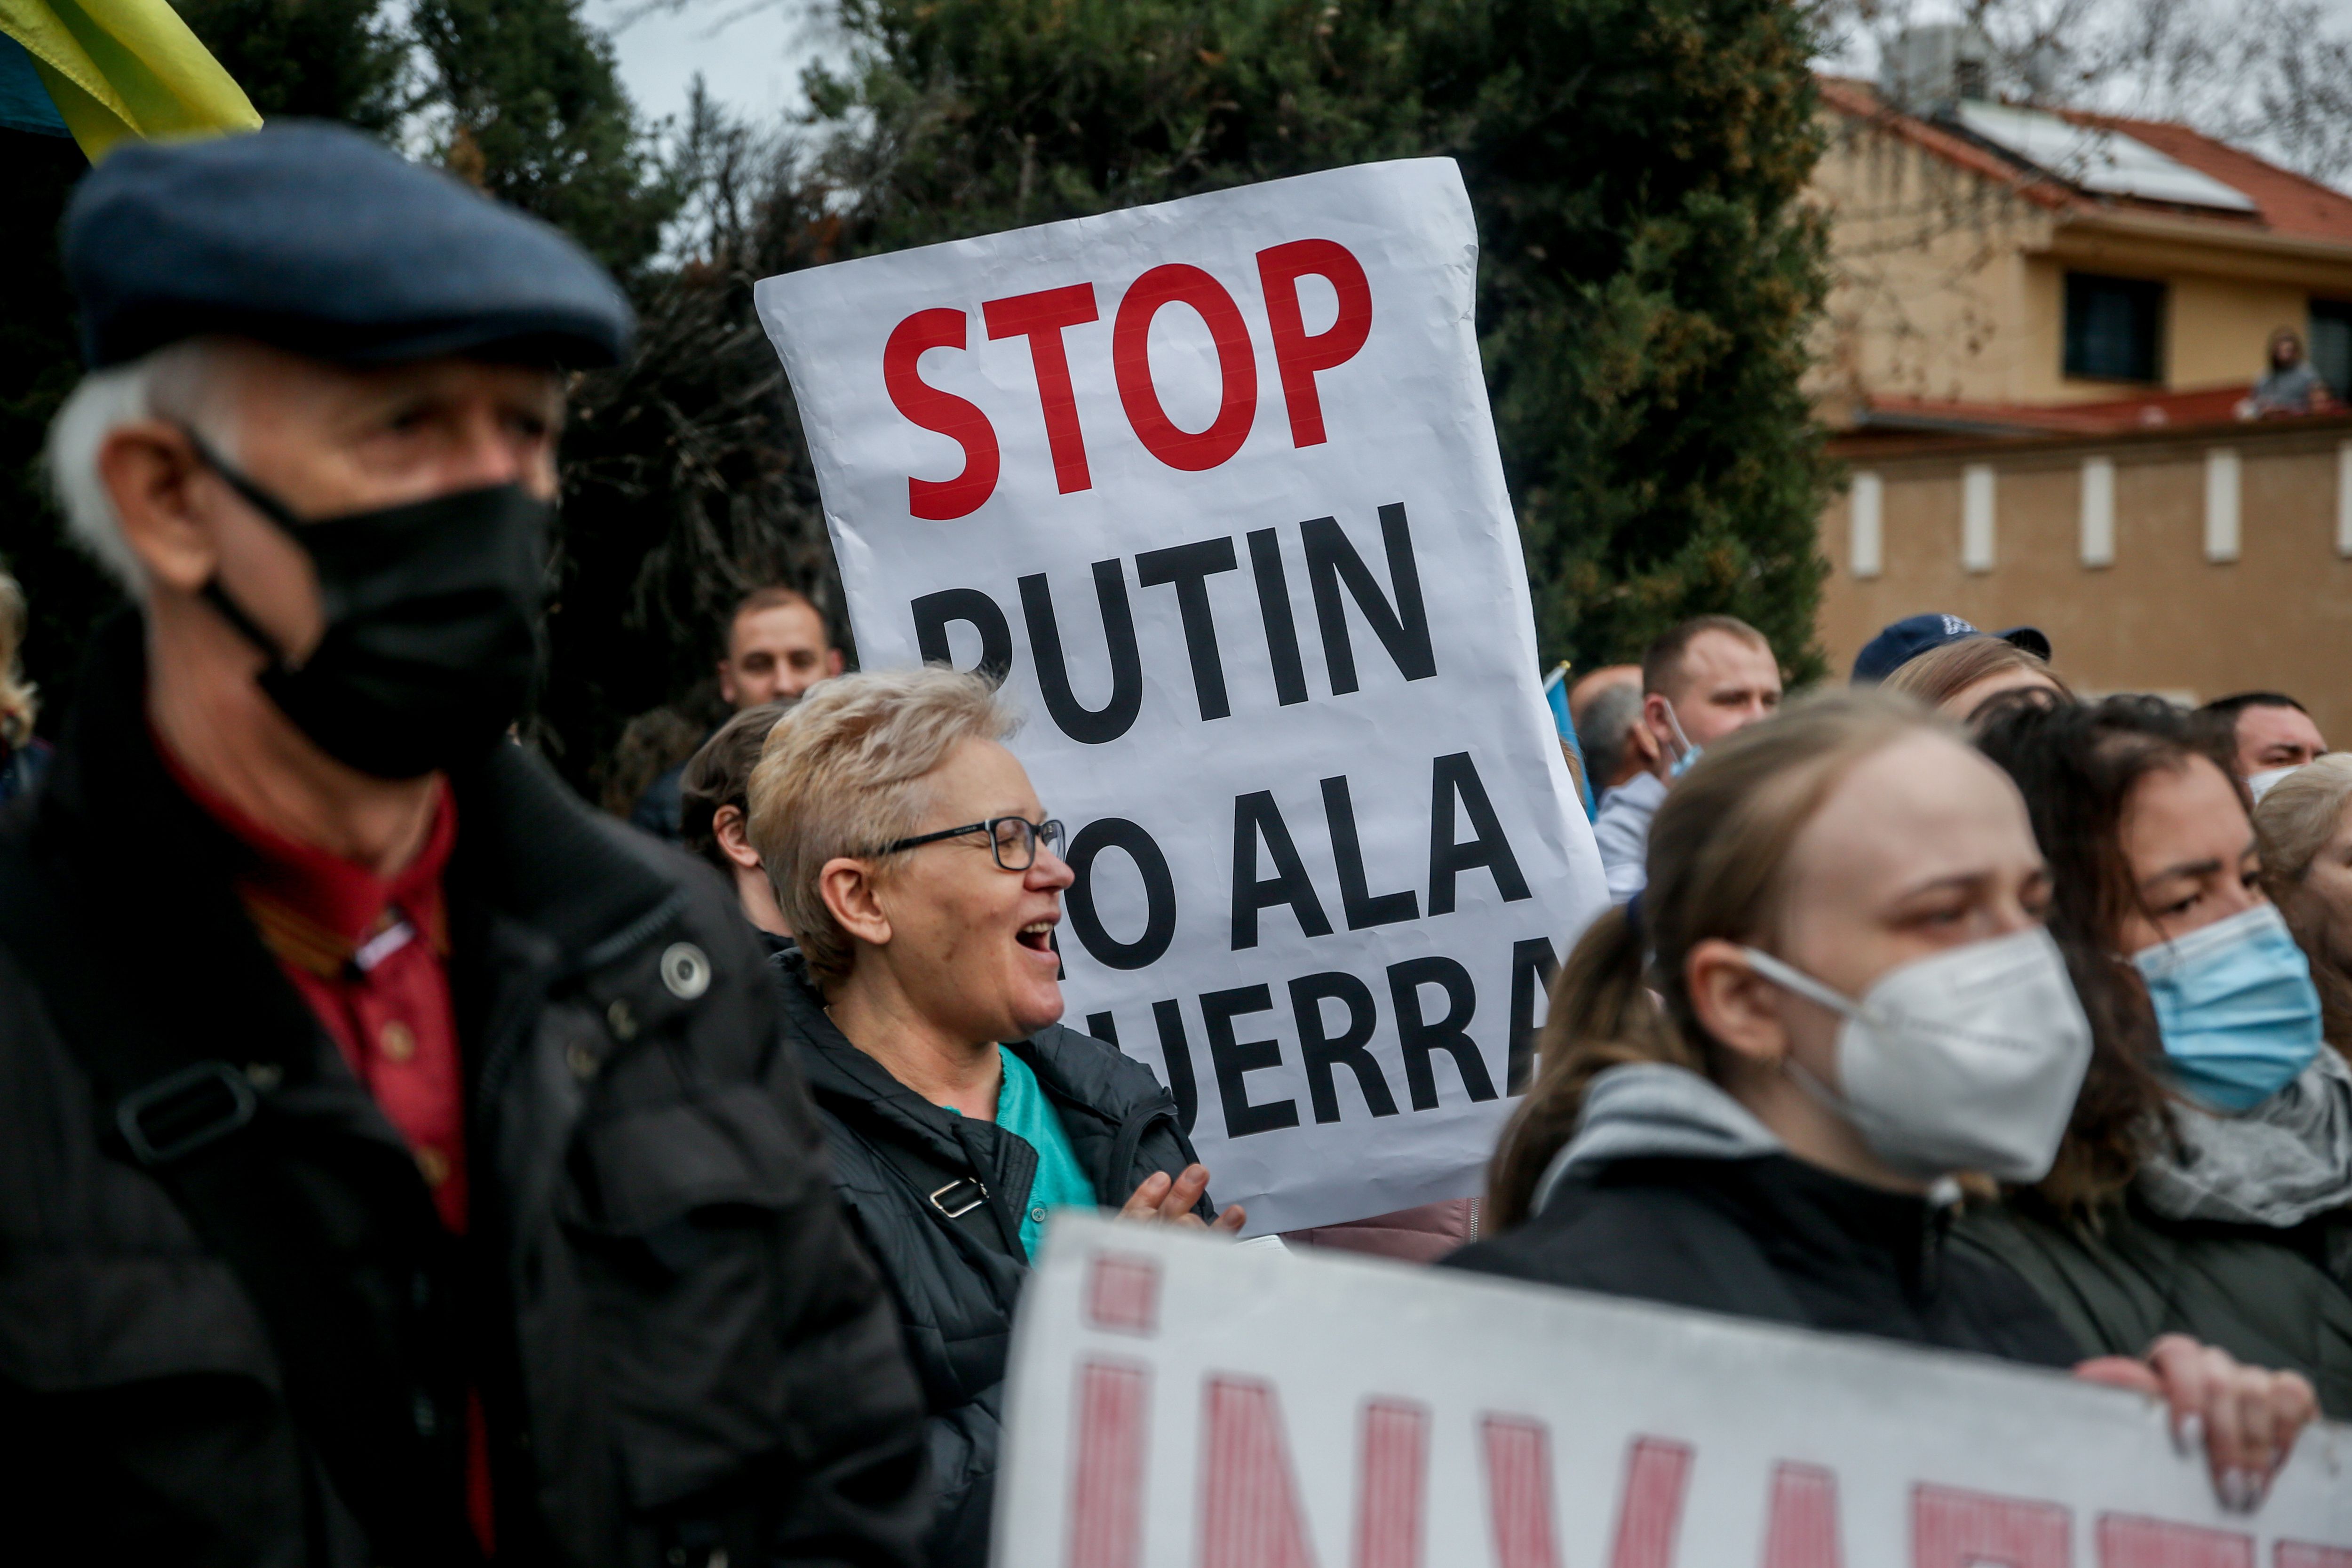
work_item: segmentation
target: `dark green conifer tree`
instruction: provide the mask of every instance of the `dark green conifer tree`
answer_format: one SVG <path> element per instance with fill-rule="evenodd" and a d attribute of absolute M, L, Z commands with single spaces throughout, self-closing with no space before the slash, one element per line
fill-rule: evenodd
<path fill-rule="evenodd" d="M 632 280 L 659 247 L 663 229 L 679 202 L 618 78 L 609 40 L 581 17 L 576 0 L 417 0 L 410 11 L 409 27 L 430 62 L 427 121 L 439 132 L 441 161 L 488 192 L 562 226 L 625 280 Z"/>

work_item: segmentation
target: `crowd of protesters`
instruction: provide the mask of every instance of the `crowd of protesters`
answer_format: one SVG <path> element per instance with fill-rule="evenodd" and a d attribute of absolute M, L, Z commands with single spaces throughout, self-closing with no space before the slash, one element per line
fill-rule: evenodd
<path fill-rule="evenodd" d="M 719 635 L 719 687 L 736 713 L 635 801 L 640 831 L 583 805 L 508 733 L 532 679 L 564 373 L 624 356 L 633 322 L 611 280 L 566 241 L 349 133 L 291 122 L 231 142 L 122 149 L 83 183 L 66 227 L 90 370 L 52 426 L 48 465 L 72 530 L 134 602 L 91 635 L 68 728 L 51 751 L 16 670 L 24 595 L 0 586 L 0 1419 L 19 1436 L 0 1502 L 28 1562 L 977 1565 L 986 1561 L 1012 1318 L 1054 1209 L 1234 1234 L 1166 1089 L 1147 1068 L 1060 1022 L 1064 828 L 1007 743 L 1017 719 L 987 679 L 936 668 L 848 674 L 815 605 L 782 585 L 747 596 Z M 2153 697 L 2079 695 L 2032 627 L 1992 635 L 1932 612 L 1886 627 L 1839 689 L 1783 700 L 1780 656 L 1752 626 L 1703 616 L 1570 692 L 1611 900 L 1556 977 L 1535 1080 L 1495 1152 L 1485 1197 L 1291 1239 L 2062 1369 L 2164 1399 L 2228 1507 L 2251 1510 L 2315 1414 L 2352 1412 L 2352 771 L 2292 695 L 2253 691 L 2189 711 Z"/>

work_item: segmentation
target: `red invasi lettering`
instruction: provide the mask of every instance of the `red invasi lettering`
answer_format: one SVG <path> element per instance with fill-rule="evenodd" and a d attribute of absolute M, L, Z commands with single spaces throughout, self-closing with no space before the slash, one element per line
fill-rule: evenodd
<path fill-rule="evenodd" d="M 1365 1405 L 1356 1530 L 1355 1568 L 1418 1568 L 1422 1562 L 1429 1417 L 1418 1405 L 1377 1399 Z"/>
<path fill-rule="evenodd" d="M 1090 1361 L 1080 1369 L 1067 1568 L 1135 1568 L 1140 1560 L 1149 1390 L 1148 1373 L 1140 1368 Z"/>
<path fill-rule="evenodd" d="M 2072 1515 L 2063 1506 L 1950 1489 L 1925 1484 L 1915 1487 L 1913 1496 L 1913 1568 L 2069 1568 Z"/>
<path fill-rule="evenodd" d="M 1693 1450 L 1685 1445 L 1644 1436 L 1632 1445 L 1611 1560 L 1611 1568 L 1671 1568 L 1676 1534 Z"/>
<path fill-rule="evenodd" d="M 1270 247 L 1256 254 L 1273 345 L 1296 447 L 1325 443 L 1327 437 L 1315 374 L 1352 359 L 1368 340 L 1372 314 L 1369 282 L 1361 265 L 1346 247 L 1327 239 L 1305 239 Z M 1297 291 L 1298 279 L 1310 274 L 1326 278 L 1337 293 L 1338 311 L 1333 324 L 1319 333 L 1306 333 Z"/>
<path fill-rule="evenodd" d="M 2352 1568 L 2352 1550 L 2321 1545 L 2281 1541 L 2274 1545 L 2274 1568 Z"/>
<path fill-rule="evenodd" d="M 955 439 L 964 450 L 964 468 L 957 477 L 941 482 L 909 477 L 909 510 L 915 518 L 934 521 L 950 520 L 971 514 L 988 500 L 997 481 L 1000 459 L 996 437 L 983 412 L 965 398 L 923 383 L 919 373 L 919 357 L 930 349 L 966 347 L 966 319 L 963 310 L 936 307 L 913 313 L 893 329 L 886 345 L 883 368 L 886 389 L 898 412 L 915 425 Z"/>
<path fill-rule="evenodd" d="M 1206 1385 L 1199 1568 L 1314 1568 L 1274 1389 L 1261 1381 L 1213 1376 Z"/>
<path fill-rule="evenodd" d="M 1093 1326 L 1147 1336 L 1155 1333 L 1160 1276 L 1158 1265 L 1149 1258 L 1105 1253 L 1092 1258 L 1086 1298 L 1087 1315 Z"/>
<path fill-rule="evenodd" d="M 1202 471 L 1220 465 L 1239 450 L 1253 425 L 1257 399 L 1255 357 L 1243 316 L 1228 292 L 1206 270 L 1186 264 L 1165 264 L 1150 268 L 1131 285 L 1121 300 L 1114 327 L 1113 353 L 1115 378 L 1127 416 L 1145 447 L 1168 466 L 1185 471 Z M 1218 360 L 1222 383 L 1219 412 L 1209 426 L 1196 433 L 1183 431 L 1165 414 L 1153 380 L 1149 353 L 1149 336 L 1152 320 L 1162 307 L 1175 302 L 1192 307 L 1208 326 Z"/>
<path fill-rule="evenodd" d="M 1775 1469 L 1763 1561 L 1764 1568 L 1842 1568 L 1843 1560 L 1837 1510 L 1836 1480 L 1832 1472 L 1821 1467 L 1782 1462 Z"/>
<path fill-rule="evenodd" d="M 1481 1423 L 1490 1525 L 1495 1542 L 1497 1568 L 1560 1568 L 1554 1533 L 1554 1516 L 1547 1426 L 1533 1420 L 1489 1415 Z"/>
<path fill-rule="evenodd" d="M 991 341 L 1021 335 L 1028 340 L 1051 456 L 1060 493 L 1066 494 L 1089 489 L 1091 480 L 1063 334 L 1067 327 L 1097 321 L 1098 316 L 1092 284 L 1082 283 L 985 302 L 982 308 Z"/>
<path fill-rule="evenodd" d="M 2095 1529 L 2100 1568 L 2253 1568 L 2255 1551 L 2252 1537 L 2148 1518 L 2110 1514 L 2100 1516 Z"/>

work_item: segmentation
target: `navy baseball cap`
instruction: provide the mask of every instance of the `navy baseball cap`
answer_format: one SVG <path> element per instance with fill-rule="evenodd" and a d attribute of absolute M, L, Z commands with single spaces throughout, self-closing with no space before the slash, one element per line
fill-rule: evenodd
<path fill-rule="evenodd" d="M 1965 638 L 1990 635 L 2046 660 L 2053 649 L 2048 637 L 2036 627 L 2020 626 L 1987 635 L 1963 618 L 1947 614 L 1928 613 L 1906 617 L 1886 626 L 1858 652 L 1851 677 L 1853 685 L 1875 685 L 1904 664 L 1924 653 Z"/>
<path fill-rule="evenodd" d="M 64 266 L 82 309 L 83 355 L 92 370 L 122 364 L 177 341 L 215 332 L 253 339 L 309 357 L 360 366 L 458 353 L 508 363 L 584 367 L 614 364 L 629 352 L 635 317 L 617 285 L 577 244 L 550 225 L 485 196 L 446 174 L 409 163 L 362 132 L 323 121 L 279 119 L 251 133 L 175 142 L 127 142 L 81 180 L 64 217 Z"/>

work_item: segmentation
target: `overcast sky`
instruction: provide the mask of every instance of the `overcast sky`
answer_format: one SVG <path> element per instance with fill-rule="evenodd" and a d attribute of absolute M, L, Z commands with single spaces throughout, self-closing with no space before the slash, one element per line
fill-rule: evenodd
<path fill-rule="evenodd" d="M 827 46 L 807 6 L 793 0 L 685 0 L 674 8 L 653 12 L 644 0 L 585 0 L 585 16 L 612 34 L 624 82 L 641 111 L 649 118 L 682 115 L 693 76 L 700 71 L 711 93 L 730 109 L 758 120 L 802 106 L 798 78 L 803 68 Z"/>

